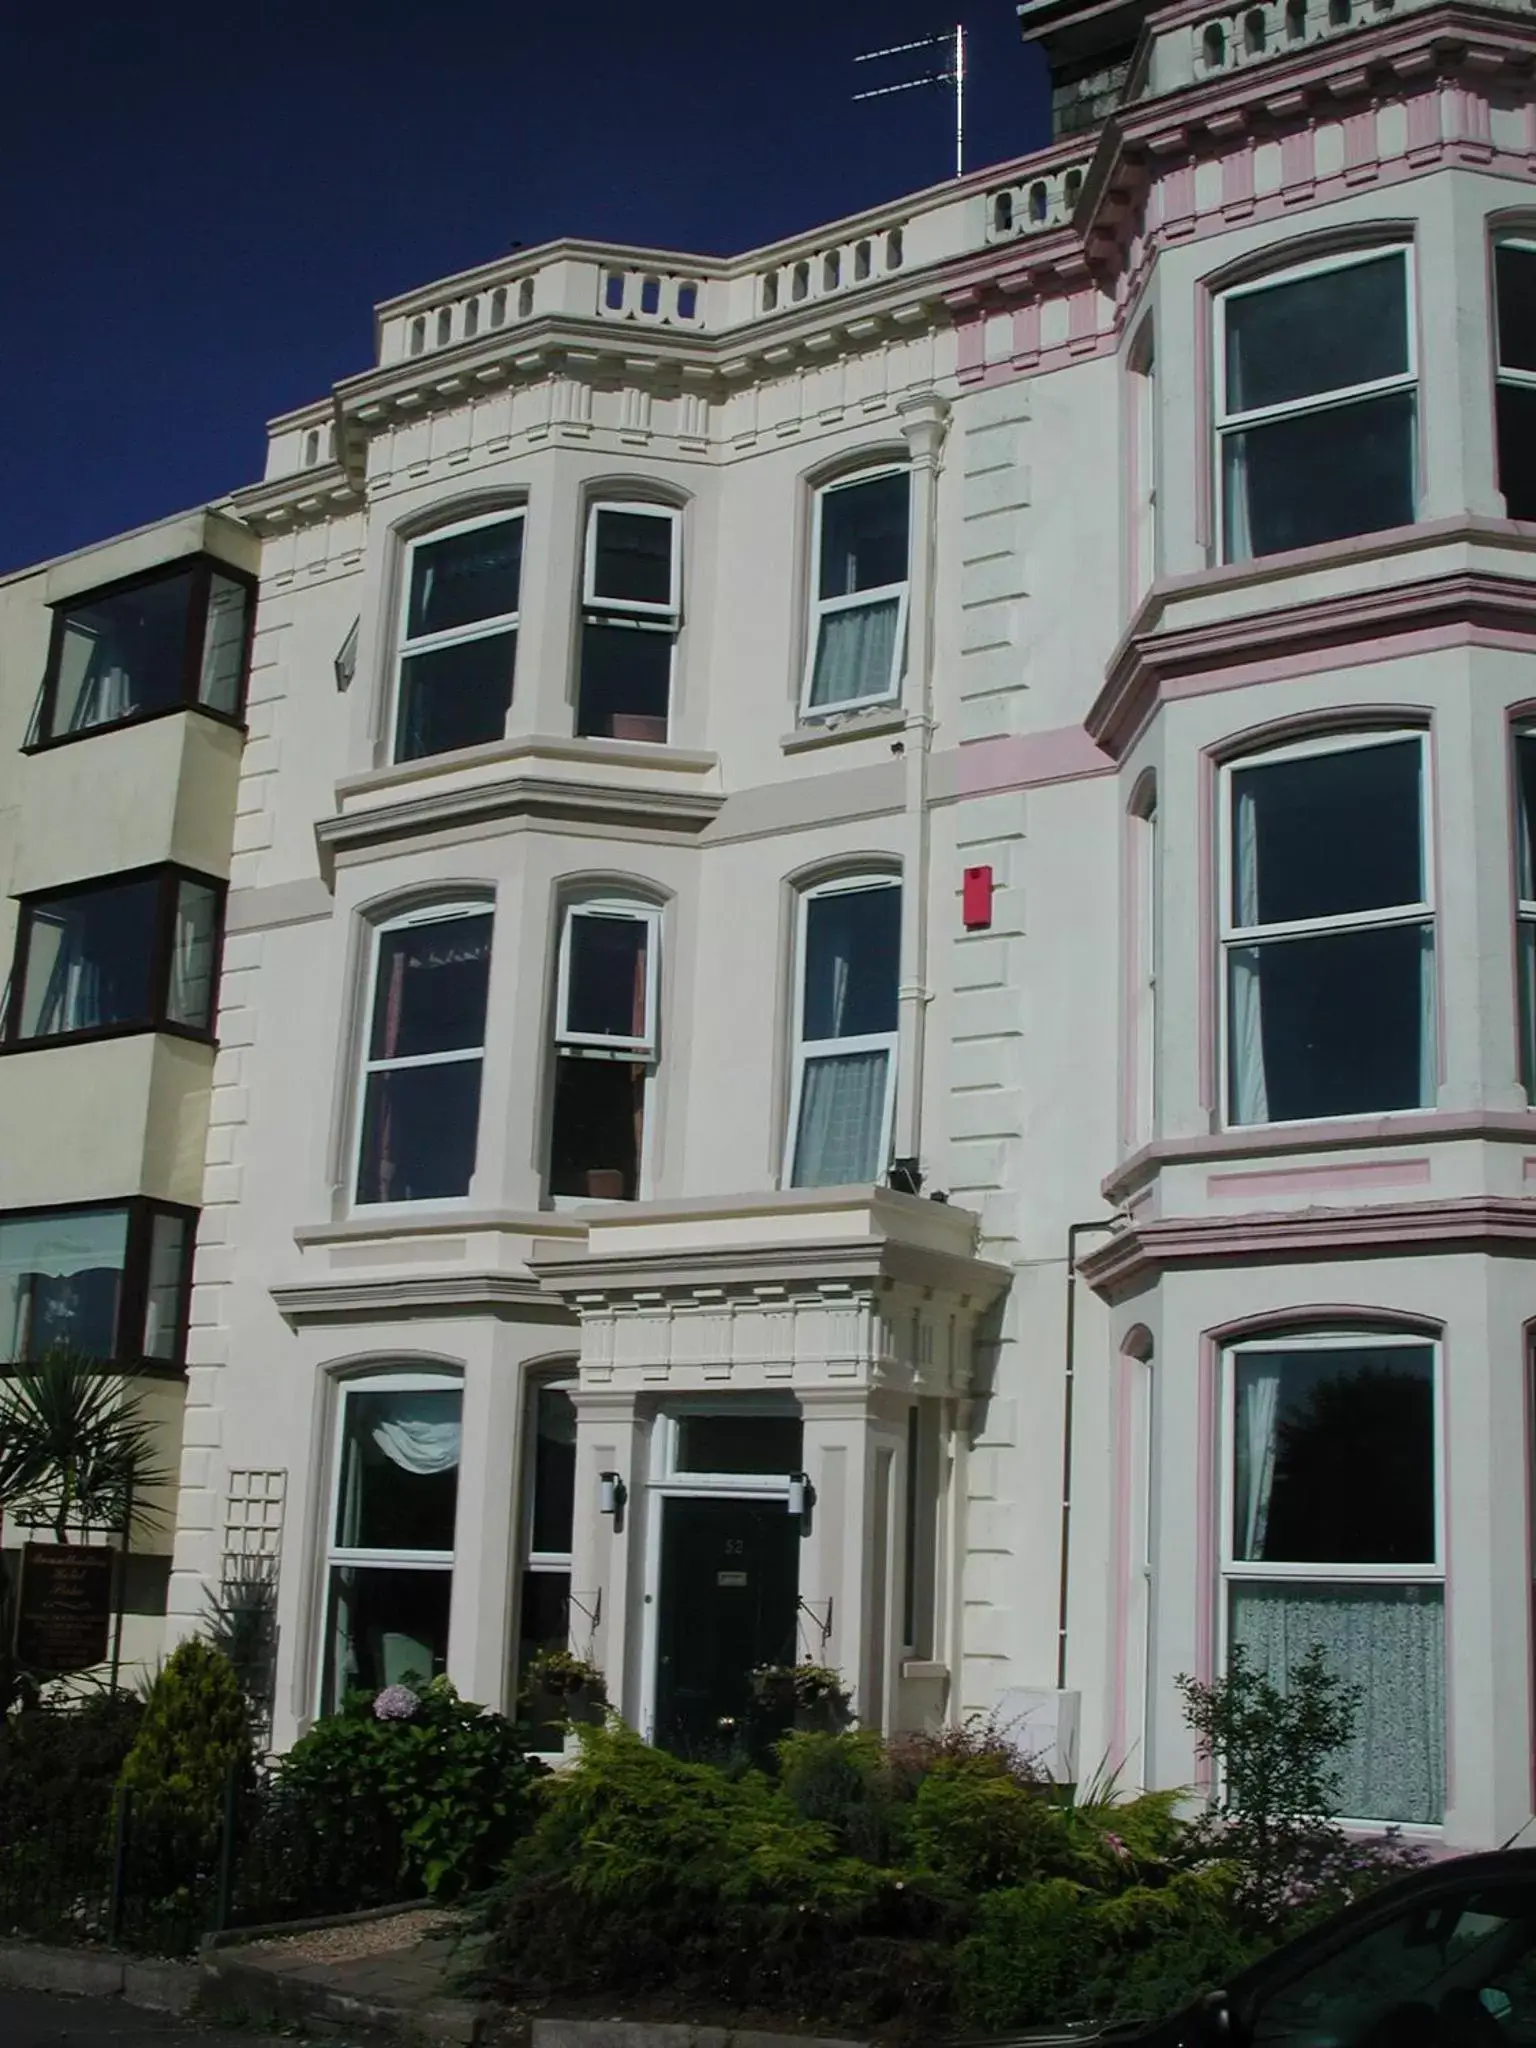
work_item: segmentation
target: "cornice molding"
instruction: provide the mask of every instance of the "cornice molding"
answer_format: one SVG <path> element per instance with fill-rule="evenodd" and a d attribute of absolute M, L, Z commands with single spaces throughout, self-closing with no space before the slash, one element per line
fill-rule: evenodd
<path fill-rule="evenodd" d="M 330 879 L 338 861 L 368 857 L 436 833 L 469 831 L 526 818 L 546 827 L 667 840 L 695 838 L 716 817 L 726 800 L 719 794 L 633 785 L 619 786 L 529 775 L 518 775 L 341 813 L 315 822 L 314 831 L 323 874 Z"/>
<path fill-rule="evenodd" d="M 373 1278 L 272 1286 L 271 1297 L 286 1321 L 295 1329 L 313 1323 L 368 1322 L 405 1317 L 472 1315 L 567 1325 L 569 1318 L 561 1304 L 532 1280 L 502 1273 L 485 1272 L 387 1279 Z"/>
<path fill-rule="evenodd" d="M 1170 685 L 1202 677 L 1235 676 L 1268 662 L 1313 660 L 1315 666 L 1346 663 L 1365 642 L 1384 654 L 1402 650 L 1394 644 L 1421 635 L 1461 631 L 1469 641 L 1484 636 L 1525 645 L 1536 642 L 1536 580 L 1464 568 L 1385 588 L 1356 590 L 1309 602 L 1281 604 L 1196 626 L 1131 633 L 1112 657 L 1104 684 L 1083 721 L 1088 734 L 1103 750 L 1120 759 L 1159 707 Z"/>
<path fill-rule="evenodd" d="M 1110 1299 L 1177 1266 L 1195 1267 L 1360 1255 L 1391 1257 L 1474 1250 L 1536 1256 L 1536 1199 L 1485 1195 L 1419 1203 L 1388 1203 L 1356 1208 L 1324 1208 L 1223 1217 L 1172 1217 L 1131 1224 L 1079 1261 L 1078 1269 L 1094 1291 Z"/>
<path fill-rule="evenodd" d="M 673 1296 L 698 1294 L 720 1307 L 723 1295 L 740 1297 L 872 1294 L 891 1284 L 908 1285 L 945 1295 L 958 1306 L 980 1310 L 996 1299 L 1012 1281 L 1011 1269 L 986 1261 L 939 1252 L 891 1239 L 861 1238 L 814 1243 L 710 1248 L 688 1247 L 648 1253 L 530 1259 L 529 1264 L 543 1286 L 578 1312 L 589 1314 L 618 1306 L 655 1305 Z"/>

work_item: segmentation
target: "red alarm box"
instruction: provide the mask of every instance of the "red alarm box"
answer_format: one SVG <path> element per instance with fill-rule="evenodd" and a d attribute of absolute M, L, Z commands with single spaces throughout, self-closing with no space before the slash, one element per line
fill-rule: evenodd
<path fill-rule="evenodd" d="M 963 924 L 967 930 L 986 929 L 992 925 L 992 903 L 994 887 L 993 870 L 990 866 L 967 867 L 963 872 L 962 901 Z"/>

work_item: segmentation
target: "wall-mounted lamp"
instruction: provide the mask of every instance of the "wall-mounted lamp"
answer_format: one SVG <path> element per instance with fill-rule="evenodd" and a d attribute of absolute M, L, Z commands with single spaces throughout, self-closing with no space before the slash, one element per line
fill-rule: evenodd
<path fill-rule="evenodd" d="M 803 1522 L 808 1508 L 815 1495 L 807 1473 L 797 1472 L 788 1476 L 787 1509 L 789 1514 Z"/>
<path fill-rule="evenodd" d="M 599 1473 L 599 1510 L 602 1515 L 616 1517 L 621 1513 L 627 1493 L 621 1474 L 612 1470 Z"/>

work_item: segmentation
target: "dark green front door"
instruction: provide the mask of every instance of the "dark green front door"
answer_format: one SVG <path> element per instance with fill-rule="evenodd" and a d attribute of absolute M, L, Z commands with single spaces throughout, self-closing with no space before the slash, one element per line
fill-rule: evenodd
<path fill-rule="evenodd" d="M 655 1740 L 677 1754 L 703 1759 L 745 1746 L 749 1739 L 751 1696 L 749 1675 L 756 1666 L 794 1663 L 801 1524 L 781 1500 L 701 1499 L 665 1499 L 662 1526 Z"/>

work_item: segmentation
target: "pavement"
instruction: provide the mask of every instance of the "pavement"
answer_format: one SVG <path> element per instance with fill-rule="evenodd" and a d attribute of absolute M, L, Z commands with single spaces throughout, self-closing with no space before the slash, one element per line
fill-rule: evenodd
<path fill-rule="evenodd" d="M 122 1998 L 92 1999 L 45 1992 L 0 1990 L 0 2043 L 5 2048 L 264 2048 L 247 2029 L 237 2033 L 196 2024 L 130 2006 Z M 270 2043 L 267 2048 L 292 2048 L 292 2044 Z"/>

